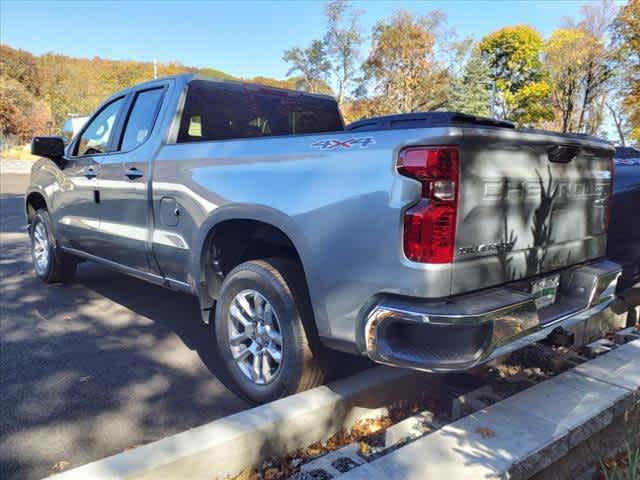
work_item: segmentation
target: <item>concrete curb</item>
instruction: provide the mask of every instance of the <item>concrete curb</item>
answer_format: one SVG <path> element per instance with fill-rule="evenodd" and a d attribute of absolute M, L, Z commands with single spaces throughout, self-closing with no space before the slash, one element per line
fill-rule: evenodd
<path fill-rule="evenodd" d="M 344 480 L 361 480 L 444 478 L 528 478 L 566 457 L 569 452 L 619 419 L 630 409 L 640 406 L 640 340 L 635 340 L 590 361 L 442 428 L 369 463 L 365 463 L 338 477 Z M 298 448 L 323 440 L 360 419 L 380 417 L 388 412 L 387 406 L 402 401 L 411 401 L 427 389 L 438 389 L 440 378 L 400 369 L 376 367 L 335 383 L 248 410 L 132 450 L 50 477 L 57 480 L 94 479 L 219 479 L 238 474 L 245 468 L 259 466 L 267 457 L 284 455 Z M 317 461 L 331 460 L 331 453 Z M 338 451 L 333 456 L 344 456 L 344 452 Z"/>
<path fill-rule="evenodd" d="M 283 455 L 302 446 L 325 440 L 338 431 L 361 419 L 380 417 L 387 413 L 387 406 L 397 402 L 409 401 L 431 385 L 436 389 L 437 378 L 411 371 L 386 367 L 375 367 L 348 378 L 230 416 L 167 438 L 49 477 L 58 480 L 87 479 L 97 480 L 112 479 L 152 479 L 187 478 L 191 480 L 221 478 L 237 474 L 247 467 L 256 467 L 268 457 Z"/>
<path fill-rule="evenodd" d="M 338 478 L 342 480 L 379 480 L 393 478 L 412 479 L 437 478 L 457 478 L 474 479 L 497 478 L 523 479 L 529 478 L 564 457 L 573 449 L 620 418 L 630 409 L 638 407 L 640 400 L 640 340 L 635 340 L 597 358 L 446 426 L 372 462 L 355 468 Z"/>

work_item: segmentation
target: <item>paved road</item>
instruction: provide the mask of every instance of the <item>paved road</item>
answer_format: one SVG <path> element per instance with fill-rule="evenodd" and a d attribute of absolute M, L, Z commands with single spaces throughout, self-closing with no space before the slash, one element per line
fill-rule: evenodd
<path fill-rule="evenodd" d="M 28 254 L 27 236 L 23 227 L 21 195 L 26 186 L 26 175 L 1 175 L 0 284 L 0 479 L 36 479 L 52 473 L 51 466 L 62 460 L 70 462 L 72 467 L 122 451 L 129 446 L 152 441 L 244 409 L 248 406 L 218 380 L 210 333 L 198 320 L 198 306 L 194 297 L 176 293 L 115 273 L 88 262 L 79 266 L 76 283 L 69 286 L 44 286 L 33 274 Z"/>

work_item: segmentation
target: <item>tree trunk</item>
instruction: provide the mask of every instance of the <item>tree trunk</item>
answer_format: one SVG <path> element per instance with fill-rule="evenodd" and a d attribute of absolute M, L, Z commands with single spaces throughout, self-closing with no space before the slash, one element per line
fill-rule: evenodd
<path fill-rule="evenodd" d="M 584 125 L 584 118 L 590 102 L 590 98 L 592 93 L 593 84 L 593 78 L 592 65 L 589 65 L 587 74 L 585 82 L 585 90 L 578 123 L 577 128 L 577 132 L 582 132 Z"/>
<path fill-rule="evenodd" d="M 618 115 L 613 107 L 609 104 L 607 104 L 607 108 L 608 108 L 612 115 L 613 120 L 615 124 L 620 141 L 621 146 L 624 147 L 626 146 L 625 137 L 622 125 L 623 120 L 621 116 Z"/>

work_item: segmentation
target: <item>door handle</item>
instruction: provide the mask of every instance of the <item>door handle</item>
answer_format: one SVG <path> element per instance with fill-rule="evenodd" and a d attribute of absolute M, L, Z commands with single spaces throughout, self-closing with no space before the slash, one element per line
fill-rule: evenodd
<path fill-rule="evenodd" d="M 136 168 L 137 167 L 131 167 L 133 168 L 129 168 L 125 174 L 125 176 L 130 180 L 132 180 L 143 177 L 144 172 Z"/>
<path fill-rule="evenodd" d="M 96 173 L 92 167 L 89 167 L 85 169 L 83 175 L 88 179 L 92 179 L 96 178 L 97 174 Z"/>

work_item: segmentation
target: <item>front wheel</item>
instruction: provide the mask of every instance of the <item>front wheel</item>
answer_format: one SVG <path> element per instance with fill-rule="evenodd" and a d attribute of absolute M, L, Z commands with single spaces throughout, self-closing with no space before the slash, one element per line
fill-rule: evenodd
<path fill-rule="evenodd" d="M 317 352 L 312 351 L 311 342 L 315 340 L 310 332 L 311 312 L 306 293 L 301 287 L 300 270 L 293 261 L 277 259 L 247 261 L 230 272 L 223 284 L 216 310 L 214 327 L 219 351 L 232 383 L 231 388 L 252 403 L 261 404 L 320 385 L 324 378 L 324 371 L 320 365 Z"/>
<path fill-rule="evenodd" d="M 38 277 L 46 283 L 63 282 L 68 282 L 72 280 L 76 271 L 77 263 L 73 258 L 61 252 L 57 252 L 55 238 L 53 233 L 50 215 L 47 210 L 39 209 L 35 214 L 31 222 L 29 230 L 31 242 L 32 259 L 35 271 Z"/>

